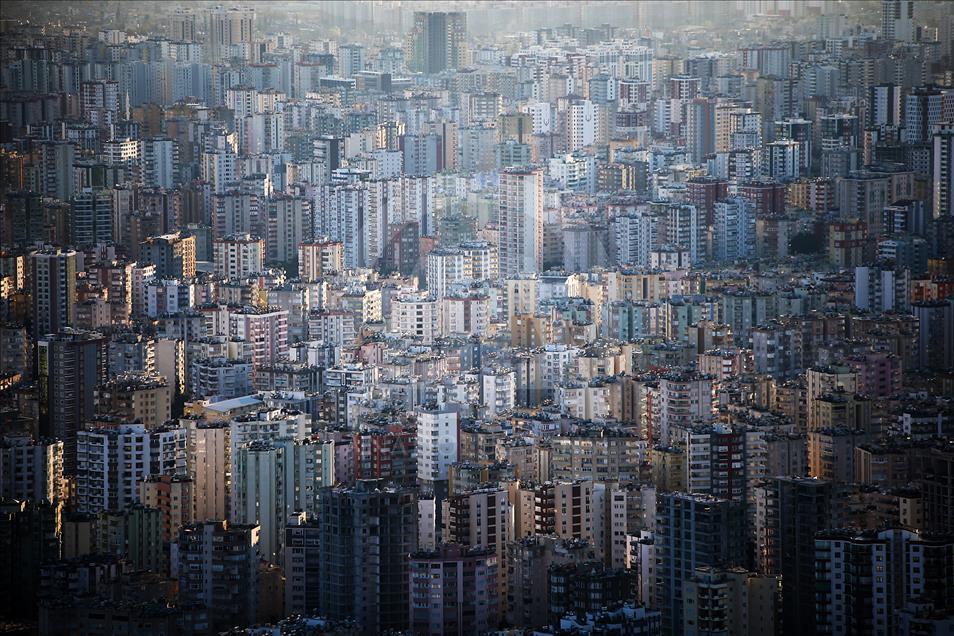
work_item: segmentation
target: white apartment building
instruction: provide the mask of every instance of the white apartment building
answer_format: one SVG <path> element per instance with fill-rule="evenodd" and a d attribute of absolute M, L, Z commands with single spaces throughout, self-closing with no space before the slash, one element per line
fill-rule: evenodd
<path fill-rule="evenodd" d="M 583 153 L 572 153 L 549 159 L 549 175 L 552 180 L 559 184 L 561 188 L 581 192 L 592 194 L 596 192 L 597 178 L 595 156 Z"/>
<path fill-rule="evenodd" d="M 254 413 L 230 420 L 230 436 L 231 456 L 241 447 L 254 441 L 272 441 L 285 438 L 296 439 L 306 439 L 310 433 L 310 426 L 307 414 L 295 411 L 286 411 L 282 409 L 271 409 L 263 408 Z"/>
<path fill-rule="evenodd" d="M 252 351 L 251 362 L 256 366 L 270 365 L 281 359 L 288 358 L 288 312 L 284 310 L 261 310 L 248 307 L 229 313 L 228 317 L 229 321 L 228 336 L 244 340 L 252 344 Z"/>
<path fill-rule="evenodd" d="M 687 429 L 693 422 L 710 420 L 714 413 L 714 394 L 712 377 L 701 374 L 690 373 L 686 374 L 671 374 L 661 377 L 659 383 L 659 415 L 658 430 L 652 432 L 652 441 L 668 444 L 674 439 L 670 436 L 678 429 Z"/>
<path fill-rule="evenodd" d="M 423 344 L 431 344 L 440 334 L 440 304 L 436 296 L 422 293 L 404 295 L 391 300 L 391 332 L 405 337 L 416 338 Z"/>
<path fill-rule="evenodd" d="M 417 470 L 418 482 L 431 486 L 435 482 L 448 480 L 448 466 L 458 461 L 458 442 L 459 430 L 458 413 L 450 409 L 433 406 L 421 406 L 416 409 L 417 429 Z"/>
<path fill-rule="evenodd" d="M 441 299 L 441 329 L 442 335 L 465 335 L 484 334 L 489 326 L 490 316 L 490 300 L 486 295 L 472 294 L 463 294 L 459 295 L 451 295 Z"/>
<path fill-rule="evenodd" d="M 497 220 L 499 235 L 498 251 L 500 276 L 508 277 L 523 273 L 541 272 L 543 264 L 543 172 L 539 169 L 511 168 L 501 172 L 500 181 Z"/>
<path fill-rule="evenodd" d="M 310 514 L 315 512 L 318 461 L 321 443 L 285 438 L 270 441 L 258 440 L 238 447 L 232 458 L 232 491 L 230 519 L 237 523 L 259 525 L 261 554 L 266 560 L 279 564 L 284 542 L 286 519 L 294 512 L 303 511 Z"/>
<path fill-rule="evenodd" d="M 216 274 L 229 278 L 242 278 L 264 271 L 265 243 L 263 239 L 246 234 L 239 234 L 213 240 L 213 254 L 214 270 Z"/>
<path fill-rule="evenodd" d="M 88 514 L 97 514 L 103 511 L 122 511 L 139 501 L 139 483 L 150 473 L 153 454 L 149 433 L 141 423 L 106 429 L 102 428 L 77 431 L 77 473 L 76 510 Z"/>
<path fill-rule="evenodd" d="M 488 416 L 495 416 L 511 410 L 516 406 L 516 380 L 514 370 L 510 368 L 494 367 L 481 370 L 482 406 Z"/>
<path fill-rule="evenodd" d="M 593 102 L 586 100 L 575 100 L 567 106 L 566 119 L 566 134 L 568 150 L 573 151 L 595 143 L 598 124 L 599 111 Z"/>

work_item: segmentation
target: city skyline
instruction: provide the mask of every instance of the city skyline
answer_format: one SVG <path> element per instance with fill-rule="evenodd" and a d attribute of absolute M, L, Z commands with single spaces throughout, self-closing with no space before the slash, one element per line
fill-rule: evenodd
<path fill-rule="evenodd" d="M 879 636 L 946 634 L 954 630 L 954 22 L 949 3 L 926 0 L 458 0 L 162 2 L 0 2 L 0 591 L 0 632 L 28 635 L 274 636 L 383 634 L 480 636 L 873 634 Z"/>

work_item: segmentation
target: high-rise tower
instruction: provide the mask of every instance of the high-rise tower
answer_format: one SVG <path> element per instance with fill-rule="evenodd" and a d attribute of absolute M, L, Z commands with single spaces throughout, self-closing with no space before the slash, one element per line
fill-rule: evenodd
<path fill-rule="evenodd" d="M 68 330 L 61 333 L 40 337 L 37 344 L 37 373 L 39 409 L 39 436 L 60 439 L 64 441 L 64 469 L 67 474 L 72 474 L 76 466 L 76 434 L 95 413 L 95 389 L 106 380 L 107 363 L 106 340 L 101 334 Z"/>
<path fill-rule="evenodd" d="M 45 249 L 33 253 L 31 259 L 31 294 L 33 305 L 33 333 L 38 336 L 57 332 L 73 324 L 76 301 L 76 252 L 71 250 Z"/>
<path fill-rule="evenodd" d="M 540 169 L 512 168 L 501 172 L 500 177 L 498 215 L 500 276 L 506 277 L 524 273 L 541 272 L 543 263 L 543 173 Z"/>
<path fill-rule="evenodd" d="M 333 620 L 350 619 L 355 620 L 362 633 L 381 633 L 388 630 L 407 629 L 409 617 L 409 554 L 417 548 L 418 514 L 417 498 L 413 490 L 388 486 L 384 480 L 358 480 L 355 486 L 325 489 L 320 492 L 318 506 L 320 559 L 319 612 Z"/>
<path fill-rule="evenodd" d="M 411 70 L 429 74 L 462 67 L 465 63 L 466 14 L 462 12 L 414 12 L 414 25 L 410 35 L 408 61 Z"/>
<path fill-rule="evenodd" d="M 933 216 L 937 219 L 954 217 L 954 125 L 944 124 L 937 128 L 933 136 Z"/>

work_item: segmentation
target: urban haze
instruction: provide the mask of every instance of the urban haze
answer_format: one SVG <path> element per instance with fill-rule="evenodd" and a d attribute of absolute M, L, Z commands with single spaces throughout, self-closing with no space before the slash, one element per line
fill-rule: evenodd
<path fill-rule="evenodd" d="M 954 623 L 954 4 L 924 0 L 447 0 L 156 2 L 0 2 L 0 634 L 55 636 L 399 636 L 951 636 Z"/>

